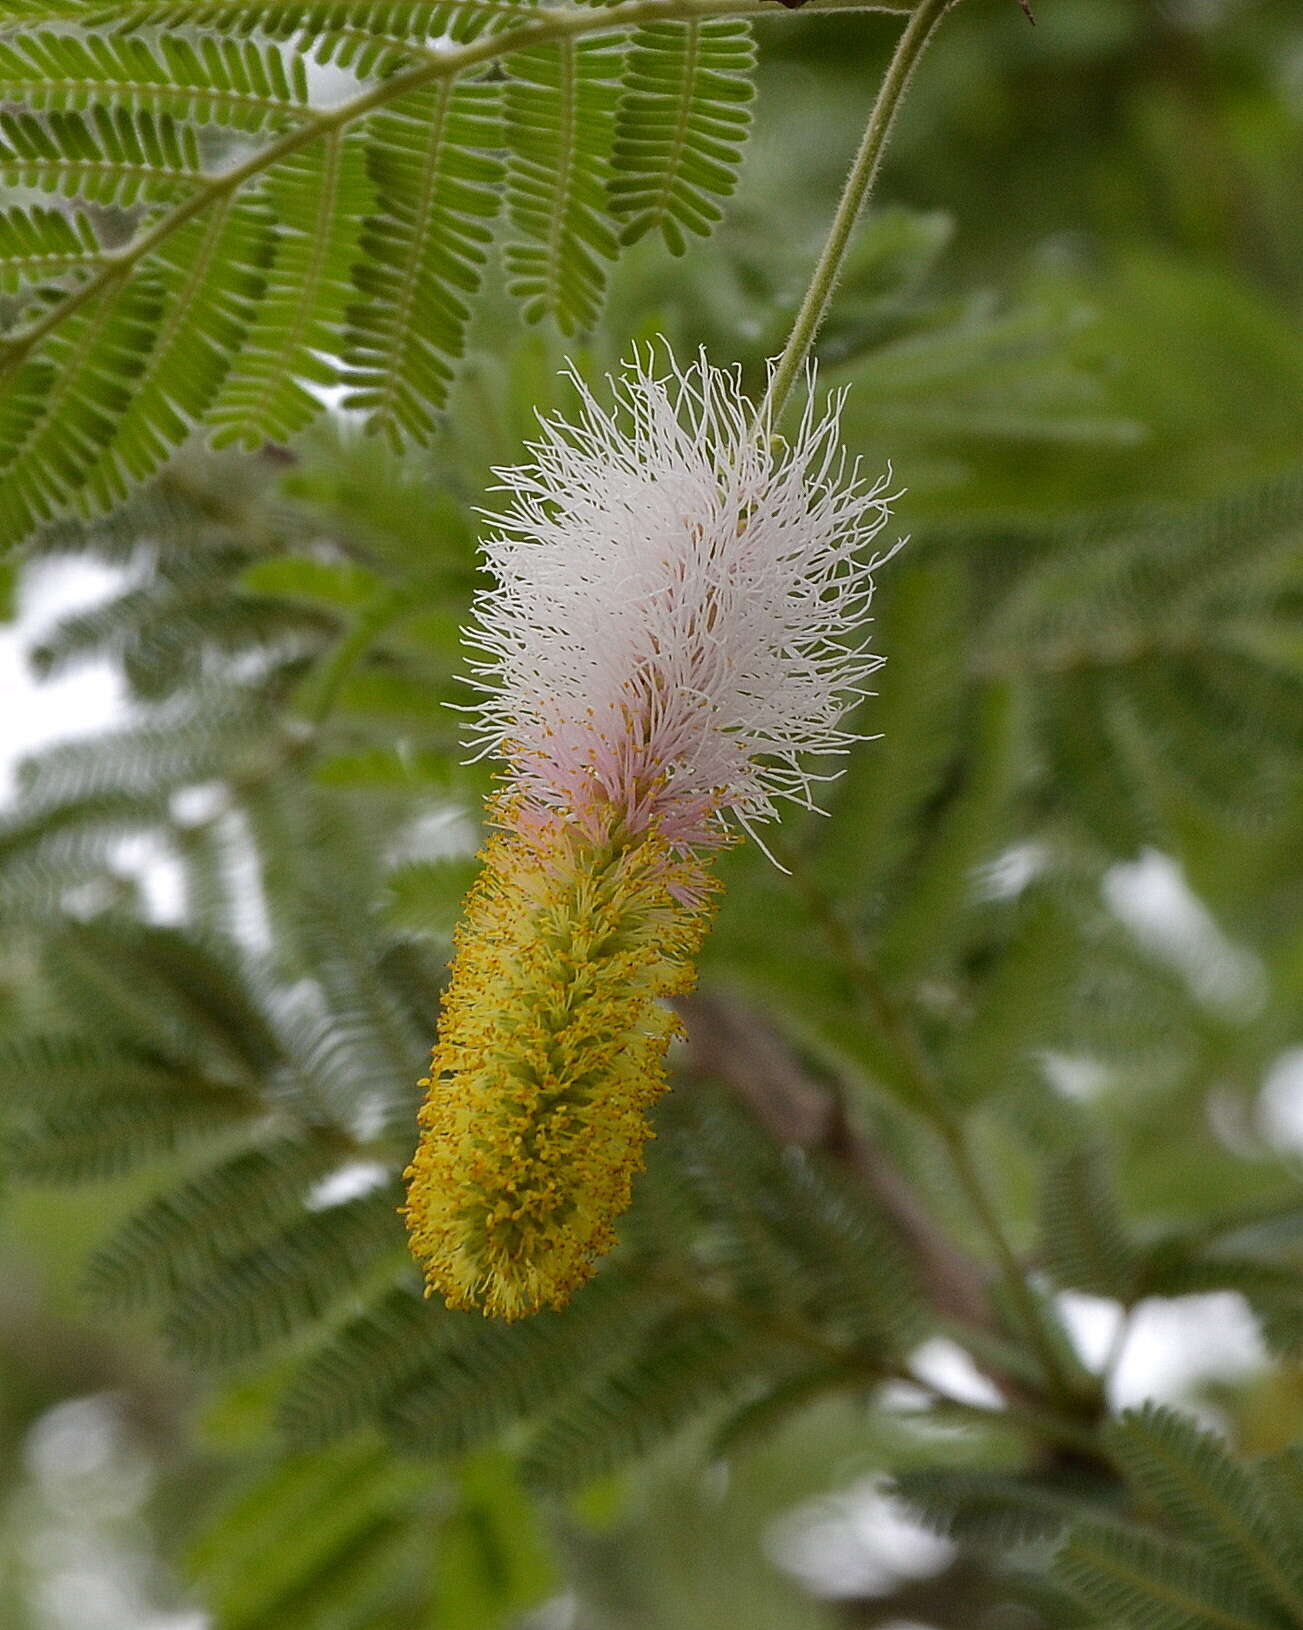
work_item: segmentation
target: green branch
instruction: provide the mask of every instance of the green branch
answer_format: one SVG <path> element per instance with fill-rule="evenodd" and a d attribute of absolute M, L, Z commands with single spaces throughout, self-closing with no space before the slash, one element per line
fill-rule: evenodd
<path fill-rule="evenodd" d="M 34 323 L 0 347 L 0 378 L 15 368 L 56 328 L 107 289 L 124 281 L 180 227 L 290 155 L 428 85 L 498 61 L 528 47 L 562 39 L 619 32 L 647 21 L 785 15 L 768 0 L 626 0 L 605 8 L 575 5 L 547 9 L 515 28 L 481 37 L 456 49 L 429 54 L 427 60 L 395 74 L 335 108 L 319 111 L 239 164 L 203 180 L 194 192 L 134 240 L 104 259 L 99 270 Z M 814 0 L 808 12 L 901 10 L 892 0 Z M 35 8 L 24 23 L 46 16 L 75 18 L 76 11 Z M 130 6 L 103 13 L 117 20 Z M 925 0 L 922 11 L 939 0 Z"/>

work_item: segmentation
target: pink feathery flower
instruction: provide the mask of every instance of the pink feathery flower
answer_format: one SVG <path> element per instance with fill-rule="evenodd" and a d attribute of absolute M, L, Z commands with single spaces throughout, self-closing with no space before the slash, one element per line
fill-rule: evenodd
<path fill-rule="evenodd" d="M 774 816 L 776 798 L 812 805 L 811 757 L 844 753 L 855 739 L 841 724 L 880 659 L 865 648 L 865 623 L 878 557 L 867 549 L 889 515 L 886 478 L 868 483 L 839 447 L 840 396 L 817 409 L 811 397 L 792 441 L 777 440 L 742 393 L 739 371 L 715 369 L 702 358 L 684 372 L 655 373 L 650 351 L 615 382 L 615 410 L 607 412 L 576 377 L 583 405 L 577 423 L 547 419 L 530 464 L 497 471 L 510 498 L 482 548 L 494 583 L 478 595 L 471 641 L 485 656 L 474 669 L 483 694 L 475 736 L 480 751 L 503 757 L 526 810 L 561 812 L 597 833 L 617 811 L 629 835 L 655 826 L 677 853 L 718 844 L 728 815 L 746 830 Z"/>

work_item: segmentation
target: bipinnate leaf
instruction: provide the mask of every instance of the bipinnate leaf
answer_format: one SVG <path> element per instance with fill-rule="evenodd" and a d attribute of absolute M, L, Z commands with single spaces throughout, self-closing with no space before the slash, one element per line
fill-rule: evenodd
<path fill-rule="evenodd" d="M 1171 1542 L 1138 1530 L 1096 1522 L 1075 1525 L 1056 1558 L 1055 1572 L 1060 1581 L 1105 1623 L 1135 1630 L 1286 1630 L 1292 1621 L 1280 1615 L 1247 1584 L 1209 1564 L 1193 1547 Z"/>
<path fill-rule="evenodd" d="M 617 113 L 610 186 L 611 211 L 622 224 L 621 242 L 633 243 L 650 231 L 659 231 L 670 253 L 682 255 L 686 248 L 685 232 L 704 236 L 723 215 L 719 202 L 733 193 L 748 125 L 754 52 L 749 25 L 744 21 L 691 19 L 683 23 L 670 21 L 645 23 L 631 37 Z"/>
<path fill-rule="evenodd" d="M 1109 1447 L 1138 1491 L 1211 1566 L 1259 1591 L 1287 1617 L 1303 1623 L 1303 1594 L 1281 1561 L 1298 1545 L 1298 1535 L 1278 1526 L 1254 1471 L 1233 1459 L 1219 1438 L 1176 1410 L 1148 1403 L 1140 1409 L 1126 1412 L 1107 1434 Z"/>

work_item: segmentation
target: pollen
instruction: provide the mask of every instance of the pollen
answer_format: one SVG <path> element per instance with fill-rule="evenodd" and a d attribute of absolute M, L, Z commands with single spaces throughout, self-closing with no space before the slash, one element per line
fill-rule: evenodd
<path fill-rule="evenodd" d="M 694 960 L 709 925 L 716 885 L 697 860 L 680 858 L 654 830 L 595 844 L 558 815 L 530 822 L 504 799 L 490 813 L 496 823 L 459 929 L 420 1123 L 421 1141 L 407 1173 L 406 1222 L 429 1287 L 454 1308 L 473 1309 L 509 1320 L 567 1302 L 615 1240 L 614 1223 L 627 1206 L 651 1130 L 647 1113 L 666 1087 L 664 1059 L 678 1024 L 666 1001 L 692 988 Z"/>

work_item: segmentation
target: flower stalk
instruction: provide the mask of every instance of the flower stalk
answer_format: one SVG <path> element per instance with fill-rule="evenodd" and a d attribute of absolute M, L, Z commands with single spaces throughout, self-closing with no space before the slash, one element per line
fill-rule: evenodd
<path fill-rule="evenodd" d="M 770 378 L 763 416 L 772 423 L 778 420 L 795 383 L 806 365 L 836 288 L 857 225 L 870 197 L 894 123 L 916 68 L 940 21 L 956 0 L 919 0 L 893 52 L 844 187 L 826 240 L 784 348 Z"/>

